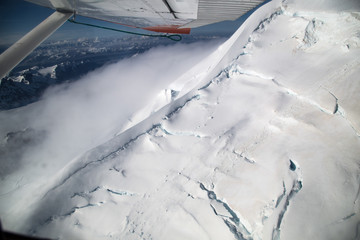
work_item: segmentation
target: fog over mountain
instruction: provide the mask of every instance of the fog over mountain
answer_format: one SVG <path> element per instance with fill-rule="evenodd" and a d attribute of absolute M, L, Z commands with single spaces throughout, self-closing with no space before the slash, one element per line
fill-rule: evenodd
<path fill-rule="evenodd" d="M 313 1 L 309 0 L 274 0 L 257 9 L 228 40 L 216 39 L 152 47 L 118 60 L 104 61 L 74 78 L 69 76 L 42 89 L 39 98 L 23 101 L 20 107 L 9 106 L 0 111 L 0 217 L 5 229 L 31 235 L 59 239 L 252 239 L 360 239 L 360 233 L 360 81 L 360 5 L 358 1 L 348 0 Z M 33 68 L 33 74 L 51 80 L 55 64 Z M 82 61 L 70 57 L 71 65 Z M 101 56 L 101 47 L 92 49 Z"/>
<path fill-rule="evenodd" d="M 90 39 L 86 38 L 48 42 L 44 43 L 33 52 L 12 71 L 5 78 L 1 79 L 0 92 L 0 96 L 2 100 L 0 103 L 0 110 L 6 110 L 26 105 L 39 100 L 48 87 L 64 83 L 74 82 L 80 80 L 82 76 L 89 72 L 101 67 L 118 61 L 122 59 L 133 57 L 158 46 L 168 46 L 176 43 L 168 39 L 144 37 L 117 37 L 98 38 L 98 37 Z M 198 41 L 204 41 L 213 40 L 224 41 L 224 34 L 196 35 L 184 36 L 181 43 L 192 43 Z"/>

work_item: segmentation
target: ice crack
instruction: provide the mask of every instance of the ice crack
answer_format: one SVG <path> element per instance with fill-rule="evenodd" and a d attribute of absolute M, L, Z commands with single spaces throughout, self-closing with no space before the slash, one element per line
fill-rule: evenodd
<path fill-rule="evenodd" d="M 123 196 L 133 196 L 136 194 L 125 191 L 115 190 L 117 191 L 108 188 L 106 189 L 107 191 L 108 192 L 112 194 Z"/>
<path fill-rule="evenodd" d="M 175 132 L 169 131 L 169 130 L 164 128 L 160 123 L 158 126 L 159 129 L 167 135 L 176 136 L 190 136 L 198 138 L 202 138 L 205 137 L 200 134 L 193 132 Z"/>
<path fill-rule="evenodd" d="M 280 15 L 283 14 L 283 10 L 282 9 L 278 9 L 278 10 L 274 12 L 270 15 L 271 16 L 261 21 L 258 26 L 255 30 L 256 31 L 261 31 L 265 29 L 266 25 L 270 24 L 270 23 Z"/>
<path fill-rule="evenodd" d="M 233 150 L 233 153 L 238 157 L 243 159 L 247 162 L 251 164 L 257 163 L 256 162 L 256 161 L 245 156 L 244 153 L 245 152 L 242 152 L 240 153 L 235 150 Z"/>
<path fill-rule="evenodd" d="M 276 227 L 273 230 L 272 236 L 272 240 L 276 240 L 280 239 L 280 233 L 281 225 L 282 221 L 290 203 L 290 200 L 294 197 L 296 193 L 300 191 L 302 187 L 302 182 L 300 181 L 295 181 L 291 190 L 289 194 L 286 198 L 284 206 L 279 215 Z"/>
<path fill-rule="evenodd" d="M 239 217 L 237 215 L 230 207 L 227 203 L 217 198 L 217 197 L 214 191 L 208 190 L 201 182 L 200 184 L 200 188 L 205 191 L 207 192 L 208 197 L 211 201 L 210 205 L 216 215 L 222 218 L 224 222 L 235 237 L 236 239 L 241 240 L 251 240 L 253 239 L 250 232 L 241 221 Z"/>
<path fill-rule="evenodd" d="M 332 115 L 336 114 L 339 110 L 338 98 L 335 95 L 328 91 L 331 96 L 335 99 L 335 103 L 334 108 L 333 110 L 330 110 L 325 107 L 322 106 L 317 102 L 310 98 L 306 96 L 301 95 L 291 89 L 288 88 L 283 85 L 274 79 L 272 79 L 272 81 L 275 85 L 279 87 L 285 91 L 290 95 L 295 97 L 301 101 L 305 102 L 317 108 L 321 111 L 330 115 Z"/>
<path fill-rule="evenodd" d="M 356 234 L 354 239 L 359 239 L 360 237 L 360 222 L 359 222 L 356 227 Z"/>
<path fill-rule="evenodd" d="M 279 207 L 284 197 L 286 197 L 282 208 L 279 214 L 276 226 L 274 228 L 272 234 L 272 240 L 278 240 L 280 239 L 280 235 L 281 225 L 286 212 L 290 204 L 290 200 L 302 189 L 302 181 L 299 171 L 298 173 L 299 169 L 296 165 L 294 161 L 290 160 L 289 170 L 294 171 L 297 173 L 297 179 L 294 179 L 291 190 L 290 191 L 288 195 L 286 196 L 286 187 L 284 181 L 283 184 L 283 192 L 278 198 L 276 204 L 276 208 Z"/>
<path fill-rule="evenodd" d="M 283 183 L 283 192 L 278 198 L 276 202 L 275 208 L 277 208 L 281 202 L 283 198 L 284 198 L 286 194 L 286 189 L 284 181 Z"/>
<path fill-rule="evenodd" d="M 91 207 L 101 206 L 105 202 L 100 202 L 96 203 L 89 203 L 85 205 L 81 206 L 76 206 L 70 209 L 71 210 L 63 214 L 59 215 L 55 215 L 51 216 L 47 219 L 45 220 L 43 224 L 40 225 L 45 225 L 49 224 L 54 221 L 58 219 L 60 219 L 68 217 L 75 213 L 78 210 Z M 32 230 L 29 232 L 35 233 L 36 231 L 37 230 Z M 79 224 L 78 222 L 77 224 Z"/>
<path fill-rule="evenodd" d="M 170 118 L 177 113 L 185 106 L 191 101 L 195 99 L 199 99 L 200 97 L 200 95 L 198 94 L 195 95 L 185 101 L 184 104 L 181 105 L 175 108 L 174 110 L 167 114 L 163 120 L 166 120 Z"/>

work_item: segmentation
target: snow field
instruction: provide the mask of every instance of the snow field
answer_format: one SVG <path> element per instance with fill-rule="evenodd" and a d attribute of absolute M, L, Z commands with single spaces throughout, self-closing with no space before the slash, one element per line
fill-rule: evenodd
<path fill-rule="evenodd" d="M 271 2 L 261 8 L 225 43 L 206 59 L 161 90 L 154 90 L 156 98 L 145 105 L 144 110 L 134 111 L 129 123 L 107 129 L 114 137 L 73 159 L 42 186 L 34 202 L 26 203 L 15 199 L 15 212 L 7 211 L 5 223 L 9 226 L 16 221 L 20 222 L 18 230 L 41 236 L 67 239 L 169 239 L 224 239 L 356 239 L 360 236 L 359 191 L 359 163 L 360 159 L 359 116 L 359 37 L 360 22 L 358 17 L 359 7 L 349 12 L 330 11 L 338 6 L 337 1 L 305 4 L 289 1 L 283 3 Z M 348 0 L 341 8 L 353 7 L 356 2 Z M 20 187 L 19 194 L 32 194 Z M 21 221 L 14 213 L 23 213 Z"/>

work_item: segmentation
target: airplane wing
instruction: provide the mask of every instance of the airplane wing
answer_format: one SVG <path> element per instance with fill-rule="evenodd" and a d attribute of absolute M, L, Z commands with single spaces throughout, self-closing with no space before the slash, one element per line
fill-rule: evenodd
<path fill-rule="evenodd" d="M 57 10 L 71 12 L 78 15 L 135 27 L 157 32 L 176 33 L 189 33 L 191 28 L 198 27 L 226 20 L 235 20 L 247 12 L 265 1 L 266 0 L 170 0 L 72 0 L 26 0 L 26 1 Z"/>
<path fill-rule="evenodd" d="M 205 25 L 226 20 L 234 20 L 260 4 L 268 0 L 26 0 L 26 1 L 56 10 L 55 12 L 31 31 L 0 55 L 0 84 L 2 78 L 7 74 L 40 44 L 73 15 L 78 15 L 116 23 L 157 32 L 174 33 L 180 33 L 184 34 L 189 33 L 191 28 L 199 27 Z"/>

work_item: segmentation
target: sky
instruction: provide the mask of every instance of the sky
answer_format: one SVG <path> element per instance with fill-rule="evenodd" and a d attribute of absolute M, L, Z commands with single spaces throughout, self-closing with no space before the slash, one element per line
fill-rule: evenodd
<path fill-rule="evenodd" d="M 8 45 L 15 42 L 53 13 L 54 10 L 43 7 L 21 0 L 0 0 L 0 45 Z M 56 40 L 75 39 L 81 37 L 88 37 L 90 38 L 98 36 L 124 36 L 120 33 L 83 26 L 76 25 L 69 22 L 67 22 L 54 33 L 48 40 Z M 226 34 L 231 35 L 241 24 L 245 20 L 245 16 L 235 21 L 227 21 L 198 28 L 192 30 L 192 34 L 204 34 L 208 33 L 219 34 Z M 125 27 L 105 22 L 87 18 L 78 17 L 76 20 L 99 25 L 127 30 L 130 30 Z"/>

